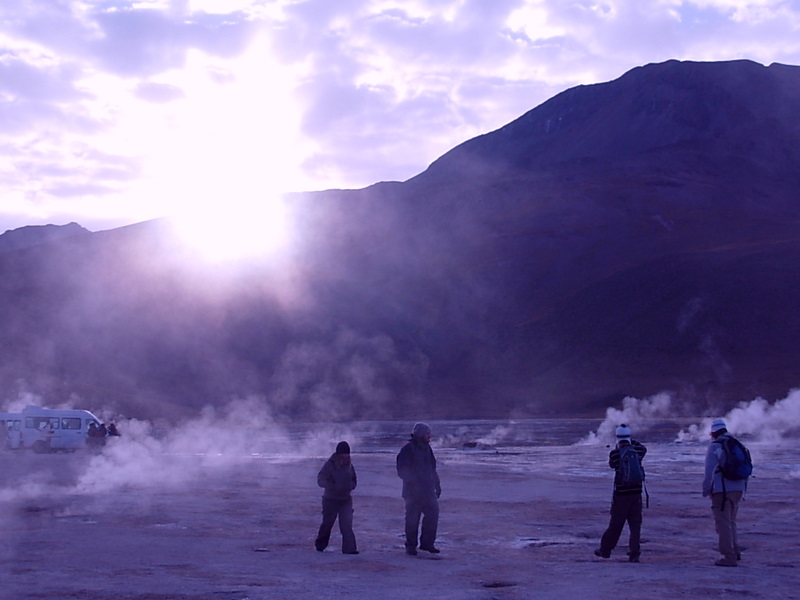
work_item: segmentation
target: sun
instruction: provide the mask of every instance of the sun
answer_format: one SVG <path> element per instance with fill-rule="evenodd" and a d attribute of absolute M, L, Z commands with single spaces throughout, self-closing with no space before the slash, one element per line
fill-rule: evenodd
<path fill-rule="evenodd" d="M 260 198 L 222 202 L 200 206 L 175 215 L 171 219 L 174 235 L 195 257 L 208 262 L 227 262 L 271 258 L 288 250 L 291 238 L 291 225 L 285 200 L 282 195 L 273 195 Z"/>
<path fill-rule="evenodd" d="M 302 112 L 295 96 L 296 74 L 273 59 L 268 38 L 257 37 L 244 54 L 228 59 L 209 56 L 198 50 L 188 53 L 186 68 L 156 82 L 180 89 L 182 93 L 166 107 L 147 107 L 151 120 L 140 120 L 142 132 L 152 143 L 148 146 L 142 178 L 145 182 L 137 187 L 137 198 L 154 206 L 151 211 L 171 219 L 176 237 L 201 259 L 218 262 L 276 255 L 287 248 L 291 238 L 291 225 L 284 195 L 309 188 L 302 166 L 315 147 L 302 132 Z"/>

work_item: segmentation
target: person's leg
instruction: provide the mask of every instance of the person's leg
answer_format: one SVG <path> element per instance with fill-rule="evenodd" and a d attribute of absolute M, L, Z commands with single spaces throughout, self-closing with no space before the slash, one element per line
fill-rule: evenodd
<path fill-rule="evenodd" d="M 732 544 L 737 560 L 741 559 L 741 549 L 738 542 L 738 534 L 737 523 L 738 509 L 743 493 L 739 491 L 733 491 L 727 493 L 731 512 L 730 518 L 731 520 L 731 532 Z"/>
<path fill-rule="evenodd" d="M 315 546 L 318 551 L 324 550 L 328 545 L 330 539 L 331 531 L 337 517 L 338 511 L 338 505 L 332 499 L 322 498 L 322 513 L 323 517 L 315 543 Z"/>
<path fill-rule="evenodd" d="M 339 526 L 342 537 L 342 552 L 348 554 L 353 554 L 357 553 L 356 541 L 353 529 L 353 503 L 351 499 L 342 503 L 338 512 Z"/>
<path fill-rule="evenodd" d="M 633 562 L 638 562 L 640 554 L 640 540 L 642 520 L 642 499 L 641 494 L 629 496 L 630 500 L 628 507 L 628 513 L 627 520 L 630 532 L 629 543 L 629 552 L 628 550 L 629 559 Z"/>
<path fill-rule="evenodd" d="M 419 502 L 412 499 L 408 499 L 405 504 L 405 531 L 406 541 L 405 545 L 407 551 L 416 551 L 419 525 L 421 514 L 421 507 Z"/>
<path fill-rule="evenodd" d="M 613 497 L 610 513 L 610 520 L 607 528 L 601 538 L 599 553 L 604 557 L 609 557 L 611 553 L 616 546 L 625 523 L 627 514 L 619 495 Z"/>
<path fill-rule="evenodd" d="M 712 510 L 719 542 L 718 546 L 719 552 L 724 556 L 716 564 L 727 566 L 735 566 L 737 559 L 736 549 L 734 544 L 733 521 L 733 504 L 730 500 L 731 491 L 727 494 L 719 493 L 712 494 Z M 725 500 L 723 506 L 723 496 L 726 496 Z"/>
<path fill-rule="evenodd" d="M 437 534 L 439 513 L 438 499 L 432 498 L 424 504 L 422 511 L 424 515 L 422 522 L 422 528 L 420 540 L 420 548 L 427 550 L 435 549 L 435 542 Z"/>

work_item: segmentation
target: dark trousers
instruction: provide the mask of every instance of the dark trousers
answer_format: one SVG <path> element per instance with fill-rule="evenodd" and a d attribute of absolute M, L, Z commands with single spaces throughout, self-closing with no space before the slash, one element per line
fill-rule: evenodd
<path fill-rule="evenodd" d="M 629 556 L 637 558 L 640 554 L 640 538 L 642 519 L 642 498 L 641 493 L 626 495 L 614 495 L 610 512 L 611 516 L 609 525 L 601 539 L 601 552 L 608 554 L 615 548 L 620 537 L 624 526 L 627 521 L 630 534 L 628 552 Z"/>
<path fill-rule="evenodd" d="M 438 524 L 439 510 L 438 501 L 435 496 L 427 499 L 406 499 L 405 508 L 405 524 L 406 548 L 413 549 L 417 548 L 417 538 L 420 521 L 422 516 L 422 527 L 419 542 L 420 547 L 425 548 L 433 547 L 436 537 Z"/>
<path fill-rule="evenodd" d="M 342 537 L 342 552 L 347 553 L 355 552 L 357 549 L 355 536 L 353 530 L 353 505 L 352 498 L 342 500 L 338 499 L 322 498 L 322 513 L 323 517 L 315 543 L 317 550 L 324 550 L 328 545 L 332 529 L 337 517 L 339 521 L 339 527 Z"/>

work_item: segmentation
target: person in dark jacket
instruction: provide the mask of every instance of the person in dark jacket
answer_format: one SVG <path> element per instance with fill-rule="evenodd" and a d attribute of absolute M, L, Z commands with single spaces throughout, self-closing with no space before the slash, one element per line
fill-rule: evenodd
<path fill-rule="evenodd" d="M 616 546 L 626 522 L 629 528 L 629 539 L 628 554 L 630 562 L 639 562 L 640 552 L 640 538 L 642 519 L 642 503 L 643 481 L 639 483 L 623 483 L 620 467 L 620 455 L 622 451 L 627 452 L 629 448 L 633 449 L 637 455 L 643 479 L 644 472 L 641 463 L 647 451 L 645 446 L 631 438 L 631 432 L 627 425 L 623 424 L 616 429 L 617 445 L 609 454 L 609 467 L 615 471 L 614 489 L 610 513 L 611 515 L 609 524 L 601 539 L 600 547 L 594 553 L 598 556 L 604 558 L 610 558 L 612 551 Z"/>
<path fill-rule="evenodd" d="M 416 423 L 413 428 L 410 441 L 402 448 L 397 456 L 397 474 L 403 480 L 402 495 L 405 501 L 405 546 L 407 555 L 416 555 L 420 520 L 422 516 L 422 527 L 419 539 L 419 549 L 436 554 L 441 551 L 435 547 L 439 513 L 438 499 L 441 494 L 441 486 L 436 467 L 436 459 L 430 446 L 431 427 L 424 423 Z"/>
<path fill-rule="evenodd" d="M 337 445 L 335 452 L 324 464 L 318 474 L 317 482 L 320 487 L 324 488 L 322 499 L 322 513 L 323 517 L 315 543 L 316 550 L 322 552 L 328 545 L 333 526 L 338 516 L 340 530 L 342 537 L 342 553 L 347 554 L 358 554 L 355 536 L 353 530 L 353 505 L 351 493 L 357 486 L 357 476 L 351 460 L 349 443 L 342 441 Z"/>

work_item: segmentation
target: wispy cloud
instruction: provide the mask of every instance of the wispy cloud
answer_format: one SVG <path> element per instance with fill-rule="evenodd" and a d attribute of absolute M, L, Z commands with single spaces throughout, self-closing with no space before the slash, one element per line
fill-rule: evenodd
<path fill-rule="evenodd" d="M 0 193 L 4 199 L 0 229 L 45 222 L 67 215 L 92 229 L 115 226 L 171 212 L 190 199 L 212 204 L 248 188 L 255 199 L 269 189 L 293 190 L 364 186 L 382 180 L 402 180 L 413 176 L 454 145 L 503 125 L 567 87 L 612 79 L 638 65 L 670 59 L 717 60 L 748 58 L 761 62 L 800 63 L 800 8 L 790 2 L 716 0 L 636 2 L 632 0 L 561 2 L 557 0 L 344 0 L 335 3 L 324 0 L 139 1 L 111 0 L 9 0 L 0 7 L 0 121 L 4 135 L 0 147 Z M 81 160 L 89 148 L 95 152 L 92 160 Z"/>

